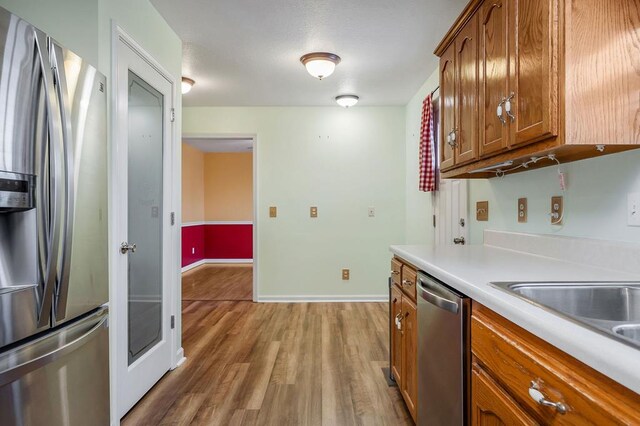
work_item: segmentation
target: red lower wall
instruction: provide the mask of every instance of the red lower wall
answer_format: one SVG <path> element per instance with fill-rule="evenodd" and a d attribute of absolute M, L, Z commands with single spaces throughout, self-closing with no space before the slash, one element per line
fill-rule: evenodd
<path fill-rule="evenodd" d="M 182 265 L 183 267 L 204 259 L 205 249 L 205 241 L 204 237 L 205 233 L 205 225 L 198 225 L 196 226 L 186 226 L 182 227 Z M 195 250 L 195 254 L 191 252 Z"/>
<path fill-rule="evenodd" d="M 187 226 L 182 228 L 182 266 L 184 267 L 203 259 L 253 259 L 253 224 L 208 224 L 206 225 Z M 192 254 L 192 248 L 195 247 L 196 254 Z"/>

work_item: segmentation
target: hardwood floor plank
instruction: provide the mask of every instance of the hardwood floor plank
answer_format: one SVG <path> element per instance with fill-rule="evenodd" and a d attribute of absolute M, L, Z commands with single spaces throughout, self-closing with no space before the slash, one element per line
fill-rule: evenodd
<path fill-rule="evenodd" d="M 183 345 L 187 359 L 183 366 L 168 373 L 123 420 L 122 425 L 192 424 L 196 425 L 412 425 L 412 421 L 397 388 L 388 386 L 381 368 L 388 367 L 388 311 L 385 303 L 306 303 L 288 304 L 217 301 L 184 301 L 183 306 Z"/>
<path fill-rule="evenodd" d="M 205 264 L 186 272 L 182 276 L 182 294 L 183 300 L 252 300 L 253 284 L 253 264 Z"/>

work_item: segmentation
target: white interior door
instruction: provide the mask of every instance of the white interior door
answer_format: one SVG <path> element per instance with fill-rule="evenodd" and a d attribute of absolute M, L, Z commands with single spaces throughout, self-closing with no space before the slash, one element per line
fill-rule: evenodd
<path fill-rule="evenodd" d="M 171 284 L 172 260 L 170 220 L 171 200 L 171 160 L 173 85 L 161 73 L 120 39 L 117 48 L 117 96 L 115 136 L 115 151 L 114 204 L 116 243 L 115 266 L 116 274 L 115 294 L 113 298 L 115 313 L 115 357 L 117 412 L 120 418 L 171 368 Z"/>
<path fill-rule="evenodd" d="M 435 223 L 435 241 L 436 245 L 443 245 L 464 244 L 468 241 L 467 194 L 468 182 L 465 180 L 458 180 L 442 179 L 439 184 L 439 191 L 436 193 L 434 201 Z"/>

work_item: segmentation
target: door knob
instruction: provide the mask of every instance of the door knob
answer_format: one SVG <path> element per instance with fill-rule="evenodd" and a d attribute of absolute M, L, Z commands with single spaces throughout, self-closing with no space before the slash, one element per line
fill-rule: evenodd
<path fill-rule="evenodd" d="M 120 247 L 120 250 L 122 254 L 128 254 L 126 253 L 130 251 L 130 252 L 135 253 L 137 246 L 136 248 L 136 244 L 130 244 L 126 242 L 123 242 Z"/>
<path fill-rule="evenodd" d="M 464 245 L 465 243 L 465 238 L 463 237 L 457 237 L 459 238 L 454 238 L 453 242 L 457 245 Z"/>

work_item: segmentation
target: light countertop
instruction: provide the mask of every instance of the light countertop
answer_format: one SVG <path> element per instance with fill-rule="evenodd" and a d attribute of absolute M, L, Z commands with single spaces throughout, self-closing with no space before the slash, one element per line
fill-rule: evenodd
<path fill-rule="evenodd" d="M 489 282 L 528 281 L 640 281 L 640 275 L 619 272 L 597 267 L 484 245 L 454 246 L 433 246 L 395 245 L 390 247 L 391 252 L 485 306 L 607 376 L 640 394 L 640 350 L 619 342 L 538 307 L 492 286 Z"/>

